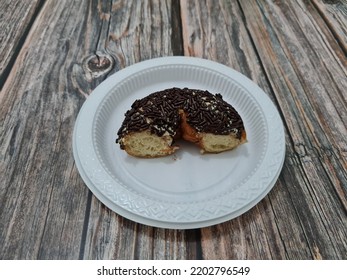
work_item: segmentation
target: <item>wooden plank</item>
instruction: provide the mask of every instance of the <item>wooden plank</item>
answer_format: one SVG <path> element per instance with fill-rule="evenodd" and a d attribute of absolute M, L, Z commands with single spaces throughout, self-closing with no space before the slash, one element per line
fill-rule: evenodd
<path fill-rule="evenodd" d="M 88 199 L 88 191 L 78 173 L 72 155 L 71 141 L 73 128 L 78 111 L 85 99 L 84 95 L 75 85 L 73 73 L 74 68 L 83 64 L 85 58 L 93 52 L 96 39 L 86 36 L 85 22 L 90 8 L 90 1 L 47 1 L 43 7 L 29 34 L 27 39 L 0 94 L 0 121 L 1 157 L 0 174 L 3 174 L 0 184 L 0 259 L 78 259 L 80 253 Z"/>
<path fill-rule="evenodd" d="M 100 29 L 98 46 L 97 50 L 108 54 L 114 58 L 116 68 L 120 69 L 137 62 L 151 58 L 176 54 L 180 54 L 179 36 L 178 9 L 177 1 L 116 1 L 111 7 L 98 4 L 98 12 L 104 20 Z M 180 231 L 155 228 L 138 224 L 123 218 L 105 208 L 93 196 L 91 208 L 91 217 L 89 221 L 83 258 L 88 259 L 107 259 L 111 258 L 122 259 L 178 259 L 197 258 L 199 243 L 199 231 Z"/>
<path fill-rule="evenodd" d="M 93 259 L 172 258 L 176 259 L 195 258 L 198 251 L 198 231 L 179 231 L 159 229 L 143 226 L 127 220 L 110 211 L 91 195 L 79 176 L 74 164 L 70 143 L 74 122 L 80 107 L 91 91 L 110 74 L 128 65 L 147 58 L 171 54 L 171 2 L 153 1 L 144 3 L 127 1 L 119 2 L 83 1 L 71 3 L 68 1 L 56 3 L 50 1 L 45 4 L 35 24 L 1 93 L 1 121 L 4 125 L 1 131 L 1 155 L 4 160 L 0 171 L 8 178 L 1 182 L 0 192 L 1 204 L 6 206 L 0 210 L 1 223 L 0 228 L 1 258 L 56 259 L 71 259 L 80 258 Z M 176 44 L 176 55 L 179 50 Z"/>
<path fill-rule="evenodd" d="M 42 5 L 42 1 L 38 0 L 30 1 L 19 1 L 5 0 L 0 2 L 0 72 L 0 89 L 1 89 L 16 57 L 19 50 L 24 42 L 26 36 L 35 18 L 37 12 Z"/>
<path fill-rule="evenodd" d="M 336 171 L 346 169 L 346 143 L 344 139 L 346 134 L 346 100 L 345 89 L 347 85 L 346 70 L 343 66 L 346 62 L 346 56 L 342 62 L 331 49 L 339 49 L 337 42 L 333 45 L 327 45 L 321 39 L 323 35 L 320 29 L 317 29 L 315 9 L 300 2 L 290 5 L 275 5 L 270 1 L 256 10 L 251 10 L 254 6 L 247 2 L 244 7 L 245 16 L 256 16 L 266 30 L 258 28 L 255 23 L 247 22 L 248 27 L 264 64 L 264 68 L 267 72 L 280 104 L 284 114 L 293 114 L 286 117 L 288 127 L 291 133 L 296 151 L 303 159 L 308 154 L 313 157 L 324 159 L 328 157 L 329 161 L 323 161 L 324 164 L 338 164 L 335 159 L 341 162 L 341 166 L 335 165 Z M 337 190 L 343 203 L 346 198 L 342 190 Z M 333 182 L 343 180 L 343 176 L 337 179 L 335 175 L 331 174 Z M 261 37 L 266 32 L 269 39 L 265 40 Z M 262 16 L 266 16 L 266 20 L 260 20 Z"/>
<path fill-rule="evenodd" d="M 265 199 L 250 211 L 237 219 L 213 227 L 186 231 L 157 229 L 132 222 L 117 215 L 101 204 L 88 190 L 79 176 L 72 157 L 71 139 L 73 126 L 79 109 L 92 90 L 110 74 L 133 63 L 149 58 L 180 53 L 180 28 L 177 2 L 165 1 L 47 1 L 38 16 L 0 93 L 0 174 L 4 174 L 0 183 L 0 259 L 193 259 L 197 258 L 214 259 L 238 258 L 243 259 L 346 259 L 346 232 L 346 95 L 346 62 L 341 47 L 315 7 L 310 2 L 252 1 L 181 1 L 184 54 L 210 58 L 235 68 L 251 78 L 266 91 L 281 111 L 287 132 L 287 158 L 281 176 L 275 187 Z"/>
<path fill-rule="evenodd" d="M 227 65 L 239 71 L 250 78 L 267 92 L 273 98 L 268 81 L 261 68 L 261 64 L 258 58 L 246 29 L 242 13 L 236 1 L 221 1 L 217 2 L 205 1 L 181 1 L 181 8 L 183 32 L 184 50 L 186 55 L 191 55 L 210 59 Z M 209 227 L 201 229 L 202 244 L 203 259 L 285 259 L 285 248 L 278 232 L 274 214 L 271 210 L 269 199 L 265 199 L 259 205 L 237 219 L 213 227 Z M 273 191 L 276 196 L 281 188 L 278 183 Z M 260 211 L 266 208 L 266 212 Z M 301 253 L 305 255 L 305 249 Z"/>
<path fill-rule="evenodd" d="M 84 258 L 89 259 L 174 259 L 195 259 L 197 252 L 196 242 L 199 238 L 194 230 L 187 231 L 179 230 L 169 230 L 150 227 L 135 223 L 117 215 L 108 209 L 95 199 L 93 199 L 92 208 L 85 250 Z"/>
<path fill-rule="evenodd" d="M 214 227 L 202 229 L 202 253 L 204 258 L 239 258 L 284 259 L 342 258 L 346 256 L 346 189 L 346 143 L 343 139 L 346 135 L 346 97 L 343 93 L 346 86 L 346 76 L 345 63 L 338 54 L 341 50 L 331 33 L 321 31 L 314 20 L 323 20 L 315 14 L 316 10 L 308 3 L 299 1 L 290 4 L 279 1 L 264 1 L 260 3 L 253 1 L 222 1 L 217 3 L 209 1 L 181 1 L 184 48 L 185 54 L 208 58 L 229 65 L 249 77 L 268 93 L 280 110 L 287 130 L 287 158 L 281 176 L 275 187 L 259 205 L 250 211 L 251 220 L 247 219 L 248 213 L 233 221 Z M 324 42 L 321 37 L 331 36 Z M 264 246 L 257 246 L 259 241 Z M 325 45 L 326 41 L 332 45 Z"/>
<path fill-rule="evenodd" d="M 266 87 L 267 83 L 265 75 L 261 74 L 260 63 L 256 63 L 258 59 L 255 52 L 246 30 L 243 25 L 242 16 L 239 11 L 237 2 L 233 1 L 226 1 L 222 3 L 215 3 L 211 1 L 181 1 L 182 29 L 184 46 L 184 54 L 188 56 L 194 56 L 211 59 L 232 67 L 249 77 L 262 86 Z"/>
<path fill-rule="evenodd" d="M 246 23 L 279 104 L 290 135 L 294 155 L 290 153 L 291 164 L 295 167 L 295 171 L 288 179 L 294 178 L 293 185 L 288 185 L 294 206 L 303 228 L 310 249 L 314 258 L 317 254 L 323 258 L 345 258 L 347 249 L 346 240 L 346 184 L 346 125 L 346 98 L 344 94 L 347 84 L 345 62 L 336 53 L 341 51 L 338 43 L 331 38 L 323 41 L 322 37 L 330 35 L 317 27 L 322 25 L 316 20 L 324 20 L 318 17 L 317 12 L 308 1 L 293 1 L 289 2 L 269 1 L 255 4 L 251 1 L 242 1 L 241 5 L 246 19 Z M 281 231 L 286 226 L 282 224 Z"/>
<path fill-rule="evenodd" d="M 317 0 L 313 0 L 312 2 L 319 12 L 321 16 L 325 21 L 331 31 L 343 50 L 346 56 L 347 54 L 347 6 L 345 1 L 337 0 L 331 1 Z"/>

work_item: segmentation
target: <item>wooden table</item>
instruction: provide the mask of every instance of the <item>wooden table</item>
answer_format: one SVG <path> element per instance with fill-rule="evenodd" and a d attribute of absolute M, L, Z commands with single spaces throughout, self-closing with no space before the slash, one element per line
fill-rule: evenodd
<path fill-rule="evenodd" d="M 347 2 L 343 0 L 281 1 L 276 0 L 166 1 L 28 0 L 0 0 L 0 175 L 0 259 L 347 259 L 347 18 Z M 182 55 L 206 58 L 230 66 L 250 78 L 266 92 L 279 110 L 285 127 L 286 139 L 286 159 L 279 179 L 270 193 L 258 204 L 242 216 L 215 226 L 191 230 L 172 230 L 155 228 L 130 221 L 111 211 L 95 198 L 83 182 L 77 170 L 72 153 L 72 131 L 80 108 L 94 88 L 112 74 L 134 63 L 152 58 L 172 55 Z"/>

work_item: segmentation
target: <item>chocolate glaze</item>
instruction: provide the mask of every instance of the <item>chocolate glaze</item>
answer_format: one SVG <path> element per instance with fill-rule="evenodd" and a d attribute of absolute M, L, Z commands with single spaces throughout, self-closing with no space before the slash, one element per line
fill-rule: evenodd
<path fill-rule="evenodd" d="M 244 126 L 241 118 L 237 112 L 231 105 L 224 101 L 221 94 L 213 94 L 207 91 L 184 88 L 172 88 L 153 93 L 142 99 L 136 100 L 125 114 L 125 118 L 118 132 L 118 137 L 117 142 L 121 142 L 120 139 L 130 132 L 137 132 L 149 129 L 152 133 L 161 136 L 167 133 L 174 137 L 179 132 L 180 122 L 179 110 L 183 110 L 186 113 L 187 123 L 199 132 L 211 133 L 221 135 L 225 135 L 233 133 L 240 139 Z"/>

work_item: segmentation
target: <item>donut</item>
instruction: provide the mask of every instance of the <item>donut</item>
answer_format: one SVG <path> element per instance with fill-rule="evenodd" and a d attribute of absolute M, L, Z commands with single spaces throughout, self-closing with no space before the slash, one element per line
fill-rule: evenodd
<path fill-rule="evenodd" d="M 165 156 L 172 154 L 180 148 L 175 144 L 178 139 L 182 139 L 196 144 L 200 149 L 201 153 L 218 153 L 233 149 L 246 142 L 246 132 L 244 126 L 243 121 L 237 111 L 229 104 L 225 101 L 220 93 L 213 94 L 208 91 L 195 89 L 183 88 L 170 88 L 152 93 L 141 99 L 135 100 L 130 109 L 125 113 L 125 117 L 117 133 L 118 137 L 115 142 L 131 156 L 146 158 L 153 158 Z"/>

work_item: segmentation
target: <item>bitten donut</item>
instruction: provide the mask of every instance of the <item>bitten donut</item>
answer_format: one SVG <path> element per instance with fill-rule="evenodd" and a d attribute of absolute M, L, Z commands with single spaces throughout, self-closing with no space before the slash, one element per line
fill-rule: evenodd
<path fill-rule="evenodd" d="M 174 144 L 176 140 L 182 138 L 199 146 L 202 153 L 218 153 L 232 149 L 246 142 L 246 133 L 242 119 L 236 110 L 224 100 L 221 94 L 213 94 L 207 91 L 184 88 L 171 88 L 150 94 L 142 99 L 136 100 L 125 114 L 125 118 L 118 132 L 118 137 L 115 141 L 120 144 L 120 148 L 124 150 L 130 155 L 137 157 L 152 158 L 170 155 L 180 148 Z"/>

